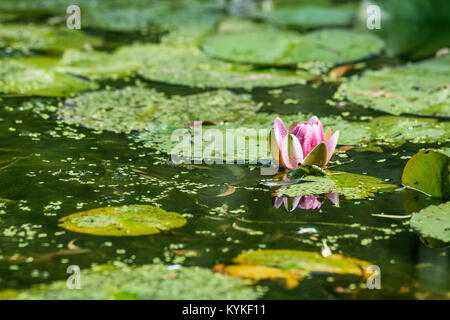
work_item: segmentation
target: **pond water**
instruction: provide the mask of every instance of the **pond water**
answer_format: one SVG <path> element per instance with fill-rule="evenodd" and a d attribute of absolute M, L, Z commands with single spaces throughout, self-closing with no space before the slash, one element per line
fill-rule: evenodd
<path fill-rule="evenodd" d="M 274 206 L 274 190 L 261 183 L 268 178 L 260 175 L 259 167 L 250 165 L 173 165 L 166 154 L 147 148 L 130 134 L 96 131 L 80 126 L 65 124 L 49 106 L 61 105 L 64 99 L 5 95 L 0 100 L 0 252 L 0 289 L 25 289 L 35 284 L 67 279 L 68 265 L 78 265 L 83 270 L 95 265 L 121 262 L 130 265 L 161 263 L 169 265 L 198 266 L 211 269 L 220 264 L 229 265 L 236 256 L 247 250 L 272 249 L 287 249 L 321 252 L 324 241 L 334 253 L 371 262 L 381 269 L 381 289 L 366 289 L 366 279 L 355 275 L 312 273 L 295 288 L 287 289 L 282 281 L 264 280 L 257 284 L 268 288 L 262 299 L 419 299 L 428 298 L 449 299 L 450 260 L 448 248 L 435 247 L 410 230 L 409 219 L 380 217 L 380 214 L 399 216 L 409 215 L 412 207 L 423 207 L 444 202 L 436 199 L 424 199 L 420 193 L 405 191 L 379 193 L 367 199 L 351 200 L 341 197 L 338 206 L 322 197 L 320 208 L 287 210 L 284 205 Z M 99 236 L 69 231 L 58 226 L 59 219 L 73 213 L 97 208 L 132 204 L 150 204 L 185 215 L 187 223 L 182 227 L 152 235 L 132 237 L 117 237 Z M 285 115 L 302 112 L 315 114 L 320 117 L 349 112 L 354 116 L 382 115 L 350 104 L 339 109 L 326 104 L 336 90 L 336 84 L 326 84 L 285 86 L 278 96 L 268 93 L 272 88 L 257 88 L 250 91 L 253 101 L 265 103 L 260 111 Z M 400 186 L 403 169 L 409 158 L 423 147 L 443 147 L 436 144 L 406 143 L 397 148 L 385 148 L 383 152 L 361 152 L 356 149 L 337 152 L 328 166 L 333 170 L 370 175 Z M 135 75 L 126 81 L 100 81 L 100 88 L 112 87 L 121 88 L 136 83 L 172 95 L 184 95 L 202 92 L 206 90 L 153 82 Z M 92 34 L 101 35 L 108 44 L 131 40 L 127 35 L 90 30 Z M 370 62 L 366 68 L 399 63 L 396 59 L 381 57 Z M 301 233 L 302 228 L 315 228 L 315 233 Z M 158 36 L 145 36 L 146 41 L 156 41 Z M 286 99 L 295 99 L 300 103 L 285 104 Z M 33 102 L 34 108 L 26 108 L 27 102 Z M 70 250 L 75 245 L 85 250 Z"/>

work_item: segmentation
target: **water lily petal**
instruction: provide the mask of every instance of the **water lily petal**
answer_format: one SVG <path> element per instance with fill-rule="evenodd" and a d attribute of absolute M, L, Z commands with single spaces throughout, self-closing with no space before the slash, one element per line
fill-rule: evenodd
<path fill-rule="evenodd" d="M 317 116 L 312 116 L 308 121 L 309 123 L 314 124 L 318 122 L 319 122 L 319 120 Z"/>
<path fill-rule="evenodd" d="M 300 143 L 296 137 L 292 134 L 288 134 L 283 141 L 281 152 L 282 159 L 285 167 L 291 170 L 297 168 L 299 163 L 303 162 L 303 152 Z"/>
<path fill-rule="evenodd" d="M 308 155 L 311 150 L 319 143 L 317 139 L 313 128 L 311 124 L 309 123 L 303 122 L 294 128 L 295 130 L 295 135 L 299 141 L 303 151 L 304 156 Z"/>
<path fill-rule="evenodd" d="M 322 203 L 316 199 L 318 198 L 314 196 L 302 196 L 299 204 L 298 207 L 306 210 L 315 209 L 321 208 Z"/>
<path fill-rule="evenodd" d="M 283 202 L 283 197 L 276 197 L 274 202 L 274 206 L 275 208 L 279 208 Z"/>
<path fill-rule="evenodd" d="M 277 162 L 275 163 L 280 163 L 282 160 L 280 156 L 281 149 L 280 148 L 275 136 L 274 129 L 271 130 L 270 139 L 270 144 L 271 152 L 273 159 Z"/>
<path fill-rule="evenodd" d="M 326 196 L 334 205 L 338 206 L 339 204 L 339 195 L 338 193 L 334 193 L 330 192 L 326 194 Z"/>
<path fill-rule="evenodd" d="M 337 131 L 326 141 L 327 157 L 325 165 L 326 164 L 327 164 L 331 158 L 335 150 L 339 136 L 339 131 Z"/>
<path fill-rule="evenodd" d="M 292 205 L 292 209 L 289 211 L 292 211 L 296 209 L 297 208 L 302 197 L 300 196 L 296 196 L 298 197 L 294 197 Z"/>
<path fill-rule="evenodd" d="M 274 121 L 273 130 L 275 139 L 281 151 L 283 140 L 288 133 L 283 121 L 278 116 Z"/>
<path fill-rule="evenodd" d="M 332 128 L 327 128 L 327 129 L 324 134 L 324 141 L 327 142 L 330 137 L 331 137 L 333 133 L 331 129 Z"/>

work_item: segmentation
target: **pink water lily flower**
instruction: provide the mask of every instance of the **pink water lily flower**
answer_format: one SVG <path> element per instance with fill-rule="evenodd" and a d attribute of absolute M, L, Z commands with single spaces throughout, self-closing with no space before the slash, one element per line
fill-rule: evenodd
<path fill-rule="evenodd" d="M 323 167 L 328 163 L 335 150 L 339 136 L 339 131 L 334 132 L 329 128 L 324 132 L 320 121 L 315 115 L 306 122 L 296 123 L 288 130 L 281 119 L 277 117 L 274 121 L 273 128 L 271 132 L 271 149 L 272 155 L 276 161 L 284 167 L 290 170 L 297 168 L 299 164 L 306 165 L 315 165 Z"/>

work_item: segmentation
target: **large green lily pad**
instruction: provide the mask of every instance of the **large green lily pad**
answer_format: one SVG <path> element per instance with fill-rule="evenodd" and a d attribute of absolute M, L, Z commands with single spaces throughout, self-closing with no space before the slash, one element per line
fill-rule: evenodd
<path fill-rule="evenodd" d="M 73 48 L 80 49 L 87 45 L 92 46 L 98 46 L 102 45 L 102 41 L 100 38 L 86 34 L 79 30 L 71 30 L 66 27 L 55 27 L 27 24 L 6 24 L 4 25 L 0 25 L 0 47 L 5 47 L 26 52 L 31 50 L 42 51 L 61 52 L 68 48 Z"/>
<path fill-rule="evenodd" d="M 59 226 L 72 231 L 97 235 L 108 236 L 135 236 L 156 234 L 163 230 L 167 230 L 183 226 L 186 222 L 185 218 L 179 214 L 174 212 L 168 212 L 162 209 L 148 205 L 127 205 L 129 206 L 99 208 L 73 214 L 60 219 L 61 224 Z"/>
<path fill-rule="evenodd" d="M 290 1 L 278 1 L 273 3 L 273 8 L 270 10 L 262 10 L 256 16 L 270 22 L 281 25 L 304 28 L 314 28 L 328 26 L 347 26 L 351 24 L 355 18 L 357 7 L 353 4 L 333 4 L 329 1 L 313 0 L 315 1 L 304 1 L 300 2 Z"/>
<path fill-rule="evenodd" d="M 383 47 L 382 41 L 372 35 L 349 30 L 337 29 L 320 30 L 301 35 L 293 31 L 275 29 L 269 25 L 259 24 L 255 24 L 236 29 L 224 27 L 217 34 L 207 37 L 202 45 L 204 52 L 214 57 L 235 62 L 277 66 L 301 64 L 305 66 L 312 63 L 320 63 L 330 66 L 337 64 L 363 59 L 380 52 Z"/>
<path fill-rule="evenodd" d="M 119 57 L 115 54 L 113 54 L 102 52 L 87 51 L 73 50 L 66 50 L 63 56 L 56 66 L 56 70 L 75 74 L 93 79 L 117 79 L 134 74 L 141 65 L 141 61 L 135 59 L 131 59 Z"/>
<path fill-rule="evenodd" d="M 402 67 L 387 68 L 379 71 L 367 71 L 360 77 L 355 77 L 350 81 L 341 85 L 337 93 L 339 96 L 343 95 L 351 101 L 364 107 L 382 111 L 397 115 L 402 114 L 410 114 L 444 116 L 450 116 L 450 53 L 440 57 L 417 63 L 412 63 Z"/>
<path fill-rule="evenodd" d="M 63 73 L 46 70 L 34 67 L 30 65 L 23 64 L 12 62 L 0 61 L 0 93 L 23 95 L 52 96 L 67 96 L 74 93 L 96 89 L 98 87 L 96 83 L 84 80 L 75 76 L 68 75 Z"/>
<path fill-rule="evenodd" d="M 428 237 L 442 241 L 446 243 L 450 243 L 450 202 L 448 202 L 438 205 L 433 205 L 421 210 L 417 213 L 414 213 L 410 221 L 410 224 L 412 228 L 420 233 L 423 237 Z"/>
<path fill-rule="evenodd" d="M 445 152 L 441 152 L 438 150 L 426 150 L 424 149 L 415 154 L 407 163 L 403 171 L 402 178 L 402 182 L 403 184 L 420 190 L 434 197 L 447 199 L 450 198 L 450 183 L 449 172 L 450 158 Z"/>
<path fill-rule="evenodd" d="M 389 192 L 394 190 L 398 186 L 385 183 L 383 180 L 375 177 L 344 172 L 337 172 L 329 171 L 326 176 L 307 176 L 303 178 L 301 183 L 287 186 L 277 190 L 277 196 L 283 196 L 294 197 L 301 196 L 322 195 L 330 192 L 339 194 L 348 199 L 364 199 L 375 195 L 375 193 L 382 192 Z"/>
<path fill-rule="evenodd" d="M 66 100 L 65 104 L 59 109 L 59 114 L 66 122 L 78 124 L 91 128 L 101 130 L 108 130 L 118 132 L 130 132 L 134 130 L 142 130 L 148 127 L 181 128 L 186 126 L 195 121 L 204 121 L 215 123 L 234 121 L 254 115 L 260 106 L 252 101 L 248 94 L 235 94 L 227 90 L 212 91 L 199 94 L 184 96 L 167 97 L 163 94 L 150 89 L 129 87 L 120 90 L 112 91 L 100 91 L 90 93 Z"/>
<path fill-rule="evenodd" d="M 398 146 L 406 142 L 416 143 L 445 142 L 450 138 L 450 122 L 440 122 L 436 119 L 430 119 L 413 117 L 381 116 L 372 119 L 367 123 L 366 127 L 370 130 L 373 140 L 376 140 L 378 144 L 385 145 Z"/>
<path fill-rule="evenodd" d="M 250 286 L 239 280 L 219 273 L 214 273 L 207 269 L 198 267 L 183 267 L 174 270 L 164 265 L 146 265 L 135 267 L 118 267 L 107 265 L 102 265 L 80 272 L 81 286 L 80 290 L 67 290 L 67 280 L 55 281 L 49 284 L 43 284 L 22 290 L 5 290 L 0 292 L 0 299 L 29 300 L 76 300 L 80 299 L 87 300 L 171 300 L 205 300 L 224 299 L 229 300 L 256 299 L 261 296 L 262 291 Z"/>
<path fill-rule="evenodd" d="M 217 20 L 222 16 L 221 9 L 224 7 L 218 2 L 209 2 L 194 0 L 155 1 L 135 0 L 133 2 L 125 1 L 109 1 L 106 3 L 101 3 L 89 5 L 84 20 L 85 26 L 117 32 L 126 32 L 139 31 L 143 32 L 152 31 L 181 32 L 191 36 L 197 32 L 198 35 L 212 27 Z"/>
<path fill-rule="evenodd" d="M 347 257 L 337 254 L 333 254 L 325 258 L 320 255 L 320 253 L 297 250 L 261 250 L 257 251 L 251 251 L 243 253 L 234 258 L 233 262 L 244 265 L 261 265 L 279 268 L 285 270 L 302 270 L 310 272 L 324 273 L 351 274 L 361 276 L 365 276 L 366 267 L 372 265 L 372 263 L 354 258 Z"/>

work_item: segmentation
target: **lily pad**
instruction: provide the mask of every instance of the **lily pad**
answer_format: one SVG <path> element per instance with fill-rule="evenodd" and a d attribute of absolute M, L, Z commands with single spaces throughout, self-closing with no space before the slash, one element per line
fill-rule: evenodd
<path fill-rule="evenodd" d="M 299 283 L 304 277 L 307 272 L 302 270 L 288 271 L 276 268 L 258 265 L 231 265 L 224 267 L 223 272 L 232 276 L 236 278 L 248 280 L 252 281 L 256 283 L 262 280 L 271 280 L 280 279 L 284 280 L 287 289 L 292 289 L 298 286 Z"/>
<path fill-rule="evenodd" d="M 433 205 L 421 210 L 417 213 L 414 213 L 410 221 L 411 228 L 419 232 L 423 237 L 428 237 L 442 241 L 445 243 L 450 243 L 450 202 L 448 202 L 438 205 Z"/>
<path fill-rule="evenodd" d="M 75 76 L 68 75 L 63 73 L 50 71 L 34 67 L 29 65 L 12 62 L 0 61 L 0 92 L 9 94 L 47 96 L 67 96 L 74 93 L 96 89 L 98 87 L 96 83 L 84 80 Z"/>
<path fill-rule="evenodd" d="M 422 191 L 434 197 L 446 199 L 450 198 L 450 186 L 449 169 L 450 161 L 448 155 L 437 150 L 419 150 L 407 163 L 403 171 L 402 178 L 402 183 L 406 185 Z"/>
<path fill-rule="evenodd" d="M 183 267 L 173 270 L 164 265 L 146 265 L 135 267 L 117 267 L 109 265 L 101 265 L 81 272 L 81 288 L 77 290 L 67 290 L 67 280 L 55 281 L 49 284 L 43 284 L 22 290 L 5 290 L 0 292 L 0 299 L 29 300 L 76 300 L 80 299 L 87 300 L 162 300 L 187 300 L 242 299 L 258 299 L 261 295 L 262 291 L 257 288 L 248 286 L 240 280 L 218 273 L 214 273 L 207 269 L 198 267 Z"/>
<path fill-rule="evenodd" d="M 56 70 L 76 74 L 96 80 L 97 79 L 117 79 L 134 74 L 138 70 L 141 65 L 141 61 L 134 59 L 129 59 L 124 57 L 120 57 L 113 53 L 113 54 L 102 52 L 87 52 L 73 49 L 71 50 L 66 50 L 63 56 L 56 66 Z"/>
<path fill-rule="evenodd" d="M 163 94 L 150 89 L 129 87 L 120 90 L 112 91 L 100 91 L 90 93 L 66 100 L 65 104 L 59 109 L 59 114 L 66 122 L 78 124 L 94 129 L 121 132 L 130 132 L 134 130 L 142 130 L 149 127 L 172 129 L 164 132 L 168 134 L 176 128 L 182 128 L 195 121 L 207 121 L 213 123 L 217 123 L 229 121 L 234 121 L 254 115 L 260 106 L 252 101 L 247 94 L 236 94 L 225 90 L 213 91 L 192 95 L 168 98 Z M 170 140 L 170 135 L 163 137 Z"/>
<path fill-rule="evenodd" d="M 133 46 L 120 49 L 117 53 L 118 55 L 131 57 L 142 60 L 144 65 L 138 72 L 139 75 L 148 80 L 173 84 L 204 88 L 210 87 L 215 88 L 240 88 L 251 89 L 255 87 L 277 87 L 295 84 L 304 84 L 309 80 L 317 76 L 316 75 L 302 71 L 295 72 L 286 70 L 262 69 L 255 70 L 252 66 L 246 65 L 236 65 L 213 59 L 205 55 L 197 49 L 192 47 L 179 46 L 157 45 L 147 44 L 149 45 Z"/>
<path fill-rule="evenodd" d="M 94 36 L 88 35 L 79 30 L 71 30 L 65 27 L 55 27 L 27 24 L 7 24 L 3 25 L 0 25 L 0 47 L 5 47 L 26 52 L 31 50 L 40 51 L 61 52 L 68 48 L 80 49 L 87 45 L 92 46 L 98 46 L 102 45 L 102 40 Z"/>
<path fill-rule="evenodd" d="M 329 193 L 336 193 L 343 196 L 348 199 L 364 199 L 373 196 L 378 192 L 387 192 L 392 191 L 398 186 L 390 184 L 387 184 L 381 179 L 374 177 L 344 172 L 338 172 L 328 171 L 327 177 L 313 176 L 307 176 L 303 178 L 301 183 L 287 186 L 277 190 L 277 195 L 281 197 L 282 196 L 294 197 L 301 196 L 316 196 Z"/>
<path fill-rule="evenodd" d="M 399 146 L 405 142 L 416 143 L 444 142 L 450 139 L 450 122 L 440 122 L 436 119 L 429 119 L 413 117 L 382 116 L 371 119 L 367 126 L 370 130 L 373 140 L 376 140 L 378 144 L 382 145 Z"/>
<path fill-rule="evenodd" d="M 328 26 L 349 26 L 353 21 L 355 17 L 357 8 L 352 4 L 337 5 L 333 4 L 329 1 L 304 1 L 300 2 L 286 1 L 278 1 L 274 4 L 272 9 L 265 11 L 263 10 L 257 14 L 257 17 L 264 19 L 269 22 L 281 25 L 304 28 L 314 28 Z"/>
<path fill-rule="evenodd" d="M 315 31 L 302 35 L 292 31 L 275 29 L 269 25 L 261 24 L 255 24 L 239 29 L 220 31 L 216 34 L 206 38 L 202 45 L 203 51 L 213 57 L 235 62 L 274 66 L 319 63 L 329 66 L 363 59 L 380 52 L 383 47 L 383 42 L 372 35 L 349 30 L 333 29 Z"/>
<path fill-rule="evenodd" d="M 99 208 L 73 214 L 60 219 L 61 224 L 59 226 L 71 231 L 106 236 L 135 236 L 156 234 L 163 230 L 167 230 L 183 226 L 186 222 L 185 218 L 179 214 L 174 212 L 168 212 L 160 208 L 147 205 L 130 205 L 128 206 Z"/>
<path fill-rule="evenodd" d="M 337 93 L 338 96 L 345 96 L 349 100 L 364 107 L 383 111 L 394 115 L 407 114 L 442 116 L 450 116 L 450 54 L 417 63 L 411 63 L 405 66 L 388 68 L 377 71 L 367 71 L 360 77 L 356 76 L 350 81 L 341 85 Z"/>
<path fill-rule="evenodd" d="M 251 251 L 243 253 L 234 258 L 233 262 L 243 265 L 255 265 L 268 266 L 288 271 L 293 271 L 297 270 L 315 273 L 324 273 L 351 274 L 359 276 L 366 276 L 365 268 L 373 263 L 337 254 L 333 254 L 325 258 L 319 254 L 321 253 L 296 250 L 282 250 L 267 250 Z"/>
<path fill-rule="evenodd" d="M 224 6 L 218 2 L 209 2 L 194 0 L 156 1 L 135 0 L 131 3 L 126 1 L 110 1 L 106 3 L 95 3 L 87 5 L 88 9 L 84 20 L 85 25 L 89 27 L 117 32 L 130 32 L 134 31 L 147 32 L 157 31 L 166 32 L 179 32 L 191 35 L 197 30 L 200 34 L 202 30 L 206 30 L 214 25 L 218 18 L 222 16 L 221 10 Z"/>

